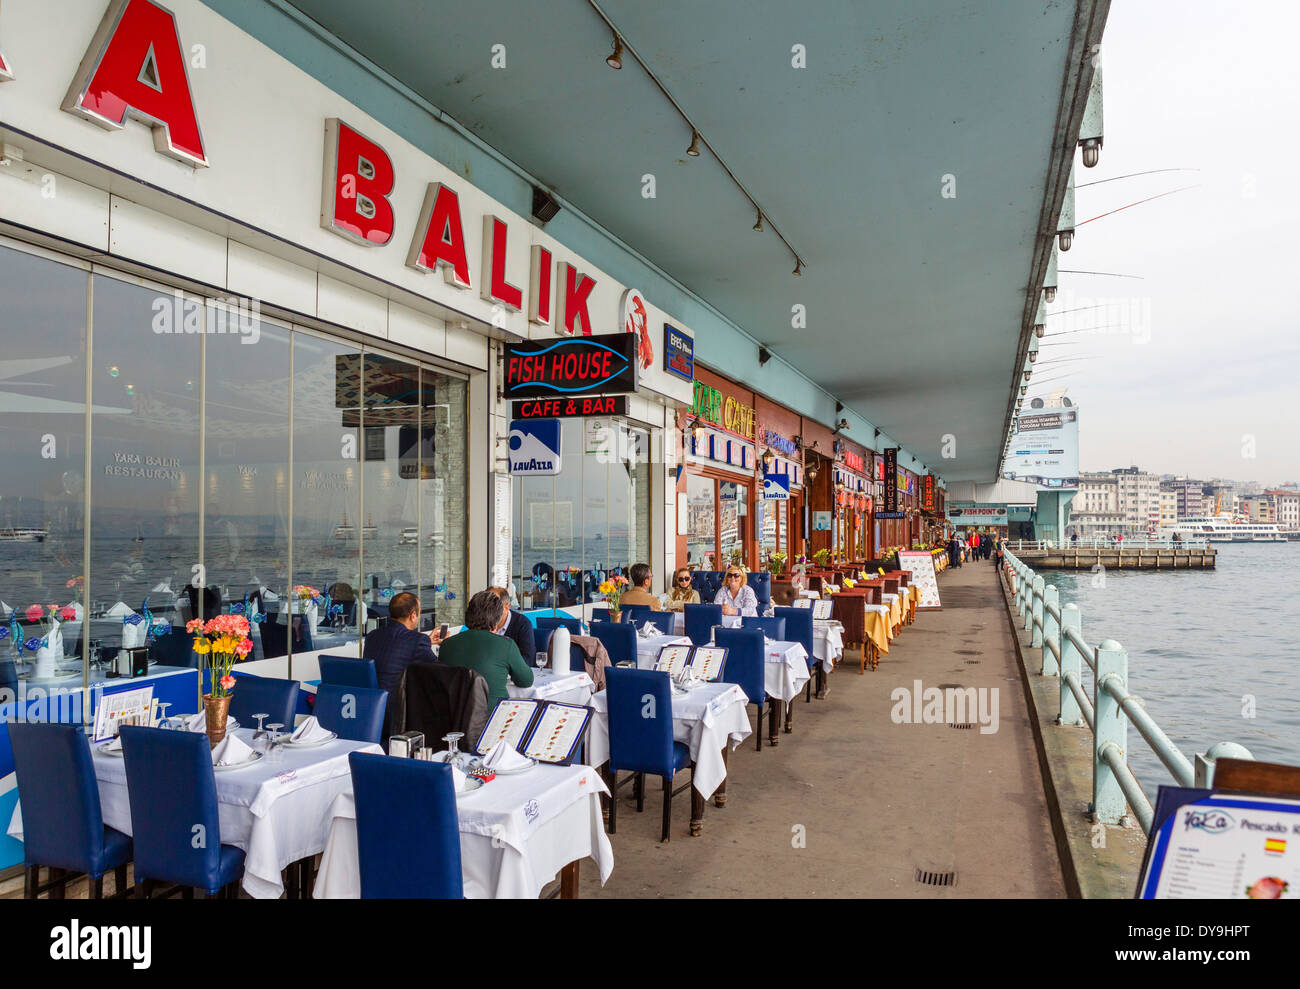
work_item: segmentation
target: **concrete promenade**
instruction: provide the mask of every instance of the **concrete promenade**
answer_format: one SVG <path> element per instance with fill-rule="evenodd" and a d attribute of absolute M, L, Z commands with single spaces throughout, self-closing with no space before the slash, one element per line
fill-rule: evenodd
<path fill-rule="evenodd" d="M 731 754 L 726 807 L 707 806 L 703 836 L 688 837 L 689 793 L 675 798 L 672 841 L 659 844 L 662 792 L 657 780 L 647 786 L 645 812 L 637 815 L 629 786 L 621 790 L 613 874 L 602 889 L 593 862 L 583 863 L 581 897 L 1061 897 L 1066 892 L 1044 792 L 1012 635 L 992 562 L 979 561 L 940 575 L 942 611 L 919 612 L 875 670 L 859 676 L 856 651 L 850 652 L 829 680 L 829 697 L 797 705 L 793 733 L 755 753 L 753 737 Z M 998 729 L 989 735 L 939 724 L 894 724 L 890 692 L 920 679 L 924 687 L 954 685 L 998 690 Z M 954 886 L 923 885 L 915 879 L 917 870 L 956 873 Z M 801 825 L 805 848 L 796 847 Z"/>

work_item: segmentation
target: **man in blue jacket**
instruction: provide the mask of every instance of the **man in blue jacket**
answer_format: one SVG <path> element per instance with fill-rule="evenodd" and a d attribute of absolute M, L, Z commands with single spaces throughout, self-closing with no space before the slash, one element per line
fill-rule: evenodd
<path fill-rule="evenodd" d="M 431 647 L 441 641 L 440 628 L 424 633 L 419 631 L 420 602 L 417 596 L 408 592 L 402 592 L 393 596 L 389 604 L 390 620 L 366 635 L 363 656 L 375 662 L 379 688 L 395 693 L 407 666 L 413 662 L 435 662 L 436 658 Z"/>

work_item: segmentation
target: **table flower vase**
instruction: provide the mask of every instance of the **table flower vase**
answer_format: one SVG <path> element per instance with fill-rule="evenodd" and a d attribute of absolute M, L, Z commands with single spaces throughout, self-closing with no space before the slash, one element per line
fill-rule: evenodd
<path fill-rule="evenodd" d="M 224 739 L 226 732 L 226 726 L 232 695 L 228 693 L 223 696 L 203 695 L 203 700 L 206 723 L 206 733 L 209 739 L 210 748 L 214 747 Z"/>
<path fill-rule="evenodd" d="M 609 612 L 610 621 L 617 623 L 621 623 L 622 619 L 622 615 L 621 610 L 615 610 L 611 609 Z"/>

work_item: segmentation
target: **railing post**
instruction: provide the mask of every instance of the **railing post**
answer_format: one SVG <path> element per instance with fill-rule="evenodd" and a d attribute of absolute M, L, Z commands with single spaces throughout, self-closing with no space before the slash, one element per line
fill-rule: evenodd
<path fill-rule="evenodd" d="M 1016 572 L 1017 570 L 1017 596 L 1016 603 L 1018 616 L 1023 618 L 1026 607 L 1026 594 L 1028 587 L 1029 580 L 1027 568 L 1017 560 Z"/>
<path fill-rule="evenodd" d="M 1059 593 L 1055 585 L 1047 585 L 1044 590 L 1042 646 L 1042 674 L 1046 676 L 1059 676 L 1059 667 L 1056 657 L 1048 646 L 1050 642 L 1060 651 L 1060 629 L 1056 620 L 1049 611 L 1049 605 L 1060 610 Z"/>
<path fill-rule="evenodd" d="M 1077 726 L 1084 724 L 1077 698 L 1064 679 L 1068 673 L 1074 673 L 1081 683 L 1082 671 L 1082 656 L 1077 648 L 1065 632 L 1070 629 L 1081 638 L 1081 613 L 1076 604 L 1070 603 L 1061 608 L 1060 646 L 1061 652 L 1060 677 L 1061 675 L 1060 705 L 1058 724 Z"/>
<path fill-rule="evenodd" d="M 1035 626 L 1035 620 L 1041 622 L 1042 616 L 1042 594 L 1044 586 L 1044 579 L 1039 575 L 1035 575 L 1033 579 L 1029 612 L 1026 621 L 1025 630 L 1031 632 L 1031 648 L 1041 647 L 1041 633 Z"/>
<path fill-rule="evenodd" d="M 1118 642 L 1108 638 L 1097 647 L 1094 695 L 1095 728 L 1094 733 L 1094 768 L 1093 799 L 1094 821 L 1106 824 L 1118 824 L 1126 812 L 1126 799 L 1114 773 L 1102 756 L 1103 750 L 1115 745 L 1126 762 L 1128 721 L 1117 701 L 1104 687 L 1109 680 L 1116 679 L 1121 687 L 1127 684 L 1127 653 Z"/>

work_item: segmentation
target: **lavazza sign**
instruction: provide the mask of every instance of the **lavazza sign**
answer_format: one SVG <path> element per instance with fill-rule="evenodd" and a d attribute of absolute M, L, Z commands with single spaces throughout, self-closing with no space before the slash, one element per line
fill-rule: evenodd
<path fill-rule="evenodd" d="M 124 129 L 129 117 L 152 127 L 155 150 L 201 170 L 211 166 L 196 107 L 188 57 L 174 13 L 154 0 L 112 0 L 67 90 L 61 109 L 113 132 Z M 594 326 L 589 306 L 598 280 L 567 261 L 558 261 L 546 245 L 531 243 L 525 283 L 521 250 L 511 260 L 520 270 L 508 271 L 508 246 L 513 236 L 529 235 L 488 209 L 468 217 L 462 209 L 461 194 L 445 181 L 427 182 L 410 241 L 405 244 L 405 267 L 418 273 L 442 277 L 455 290 L 469 292 L 476 288 L 496 316 L 525 311 L 530 324 L 561 334 L 591 336 Z M 378 142 L 336 116 L 323 117 L 325 141 L 320 226 L 364 248 L 393 250 L 399 224 L 393 202 L 398 173 L 394 158 Z M 471 239 L 466 237 L 466 221 L 482 222 L 481 258 L 476 270 L 471 270 Z M 0 36 L 0 83 L 22 78 L 21 65 L 10 60 Z M 653 358 L 651 337 L 641 326 L 642 366 Z M 395 157 L 415 167 L 409 151 Z M 41 52 L 18 52 L 36 59 Z M 195 11 L 196 18 L 212 15 Z"/>

